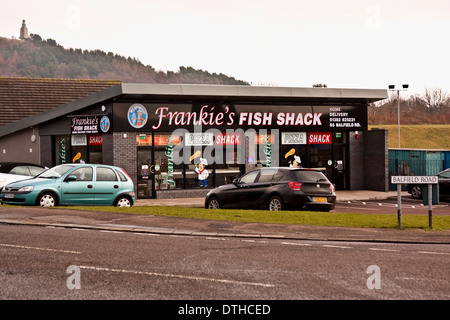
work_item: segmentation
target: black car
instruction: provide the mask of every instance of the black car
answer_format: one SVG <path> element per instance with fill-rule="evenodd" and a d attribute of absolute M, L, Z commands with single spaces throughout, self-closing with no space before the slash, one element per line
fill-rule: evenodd
<path fill-rule="evenodd" d="M 334 191 L 334 187 L 322 172 L 313 169 L 299 168 L 289 168 L 265 167 L 251 171 L 239 178 L 234 180 L 232 184 L 221 186 L 210 191 L 207 195 L 205 201 L 205 207 L 210 209 L 227 208 L 254 209 L 252 208 L 265 209 L 276 211 L 286 209 L 302 209 L 307 207 L 328 211 L 334 209 L 336 200 L 336 195 Z"/>
<path fill-rule="evenodd" d="M 442 199 L 450 199 L 450 168 L 447 169 L 442 171 L 437 174 L 438 178 L 439 190 L 439 198 Z M 424 185 L 408 185 L 408 191 L 412 196 L 413 198 L 418 199 L 422 199 L 422 186 Z"/>

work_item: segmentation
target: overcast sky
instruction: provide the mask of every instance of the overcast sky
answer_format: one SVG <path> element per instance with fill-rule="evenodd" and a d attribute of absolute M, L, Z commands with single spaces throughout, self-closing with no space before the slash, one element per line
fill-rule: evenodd
<path fill-rule="evenodd" d="M 73 1 L 27 0 L 0 0 L 0 36 L 18 38 L 22 20 L 26 20 L 29 33 L 39 34 L 44 39 L 52 38 L 66 48 L 99 49 L 137 58 L 143 63 L 159 70 L 177 71 L 179 66 L 187 66 L 227 75 L 258 85 L 309 87 L 316 83 L 323 83 L 336 88 L 386 88 L 390 83 L 399 86 L 404 83 L 411 85 L 407 93 L 423 93 L 425 88 L 440 87 L 450 92 L 450 0 L 310 0 L 306 1 L 296 0 L 139 0 L 125 1 L 105 0 Z"/>

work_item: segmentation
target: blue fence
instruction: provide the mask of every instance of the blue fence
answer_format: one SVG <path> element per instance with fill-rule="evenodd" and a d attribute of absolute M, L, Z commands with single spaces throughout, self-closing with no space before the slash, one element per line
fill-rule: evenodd
<path fill-rule="evenodd" d="M 419 150 L 407 150 L 400 149 L 396 150 L 389 150 L 389 176 L 422 176 L 435 175 L 445 169 L 450 167 L 450 151 Z M 389 183 L 389 190 L 396 190 L 396 185 Z"/>

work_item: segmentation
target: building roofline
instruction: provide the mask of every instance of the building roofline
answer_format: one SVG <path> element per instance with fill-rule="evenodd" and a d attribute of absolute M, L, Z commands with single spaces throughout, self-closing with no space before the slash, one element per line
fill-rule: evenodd
<path fill-rule="evenodd" d="M 334 88 L 296 87 L 265 87 L 253 86 L 231 85 L 202 85 L 180 84 L 156 84 L 134 83 L 122 83 L 123 94 L 136 95 L 192 96 L 211 96 L 235 98 L 244 97 L 252 97 L 305 98 L 346 99 L 361 99 L 375 101 L 388 98 L 387 89 L 356 89 Z"/>
<path fill-rule="evenodd" d="M 6 125 L 0 128 L 0 137 L 32 127 L 55 118 L 63 116 L 73 112 L 75 112 L 88 106 L 94 104 L 104 101 L 121 94 L 121 84 L 111 87 L 76 100 L 37 114 Z"/>
<path fill-rule="evenodd" d="M 146 96 L 179 98 L 188 97 L 216 97 L 226 99 L 257 99 L 270 98 L 287 99 L 290 101 L 299 100 L 322 99 L 335 101 L 340 100 L 360 100 L 366 102 L 372 102 L 388 98 L 387 89 L 358 89 L 324 88 L 280 87 L 259 87 L 232 85 L 202 85 L 180 84 L 156 84 L 134 83 L 122 83 L 90 95 L 43 112 L 0 127 L 0 137 L 32 127 L 55 118 L 63 116 L 100 102 L 124 95 L 131 97 Z"/>

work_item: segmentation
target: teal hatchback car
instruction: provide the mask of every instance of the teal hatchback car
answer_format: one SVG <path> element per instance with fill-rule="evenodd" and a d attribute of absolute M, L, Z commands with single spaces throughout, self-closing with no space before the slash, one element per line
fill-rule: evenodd
<path fill-rule="evenodd" d="M 1 196 L 1 201 L 6 204 L 37 205 L 45 207 L 50 207 L 58 205 L 112 205 L 122 207 L 128 207 L 133 205 L 135 200 L 134 187 L 132 180 L 124 170 L 118 167 L 96 164 L 62 164 L 47 170 L 35 177 L 6 185 L 2 191 Z"/>

